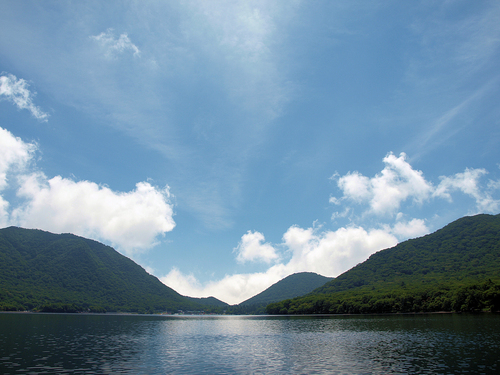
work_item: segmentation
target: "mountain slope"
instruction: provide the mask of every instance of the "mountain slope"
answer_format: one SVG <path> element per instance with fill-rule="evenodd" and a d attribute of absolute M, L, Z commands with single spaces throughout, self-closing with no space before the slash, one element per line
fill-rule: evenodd
<path fill-rule="evenodd" d="M 202 310 L 204 305 L 181 295 L 165 285 L 131 260 L 120 254 L 110 247 L 97 242 L 70 234 L 54 234 L 43 231 L 9 227 L 0 230 L 0 310 L 35 309 L 49 311 L 72 311 L 76 310 L 153 312 L 158 311 L 175 311 L 179 309 Z"/>
<path fill-rule="evenodd" d="M 471 217 L 464 217 L 427 236 L 406 241 L 392 248 L 375 253 L 367 260 L 315 290 L 308 296 L 278 303 L 268 307 L 268 313 L 390 312 L 450 310 L 477 309 L 500 309 L 500 269 L 500 215 L 478 215 Z"/>
<path fill-rule="evenodd" d="M 405 241 L 392 248 L 375 253 L 366 261 L 314 291 L 314 293 L 332 293 L 363 286 L 363 285 L 388 287 L 401 285 L 401 283 L 435 283 L 443 281 L 471 279 L 482 280 L 487 277 L 500 278 L 500 215 L 479 215 L 471 217 L 464 217 L 433 233 L 420 238 Z"/>
<path fill-rule="evenodd" d="M 285 299 L 305 295 L 320 286 L 332 279 L 310 272 L 303 272 L 291 275 L 274 284 L 262 292 L 251 298 L 242 302 L 238 305 L 230 306 L 224 310 L 230 314 L 241 314 L 252 315 L 265 314 L 267 304 Z"/>
<path fill-rule="evenodd" d="M 194 297 L 185 297 L 192 301 L 196 303 L 204 305 L 206 309 L 206 307 L 214 307 L 225 308 L 229 306 L 231 306 L 230 305 L 214 297 L 200 297 L 202 298 Z"/>
<path fill-rule="evenodd" d="M 293 274 L 281 280 L 255 296 L 239 304 L 241 305 L 264 304 L 301 296 L 307 294 L 331 280 L 332 278 L 325 277 L 315 273 L 308 272 L 299 273 Z"/>

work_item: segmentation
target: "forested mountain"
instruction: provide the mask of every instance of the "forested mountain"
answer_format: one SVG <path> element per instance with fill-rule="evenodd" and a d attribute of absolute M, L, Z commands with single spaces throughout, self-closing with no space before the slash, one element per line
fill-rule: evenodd
<path fill-rule="evenodd" d="M 366 261 L 360 264 L 304 297 L 271 304 L 266 308 L 268 313 L 347 313 L 433 311 L 457 311 L 500 310 L 500 215 L 478 215 L 459 219 L 434 233 L 423 237 L 403 242 L 392 248 L 375 253 Z"/>
<path fill-rule="evenodd" d="M 214 298 L 196 298 L 184 297 L 165 285 L 134 262 L 109 247 L 95 241 L 69 234 L 53 234 L 48 232 L 11 227 L 0 230 L 0 310 L 79 311 L 175 312 L 179 310 L 237 313 L 262 313 L 266 311 L 272 314 L 321 313 L 366 313 L 434 311 L 500 311 L 500 215 L 478 215 L 460 219 L 429 235 L 401 243 L 394 247 L 375 253 L 366 261 L 332 280 L 314 273 L 301 273 L 292 275 L 275 284 L 263 292 L 235 306 L 230 306 Z"/>
<path fill-rule="evenodd" d="M 239 305 L 231 306 L 227 311 L 234 314 L 264 314 L 266 305 L 272 302 L 276 302 L 282 300 L 304 295 L 323 285 L 333 279 L 311 272 L 304 272 L 291 275 L 274 284 L 262 292 L 251 298 L 240 303 Z"/>
<path fill-rule="evenodd" d="M 239 304 L 242 305 L 248 305 L 265 303 L 266 304 L 307 294 L 319 287 L 322 286 L 332 279 L 312 272 L 304 272 L 293 274 L 281 280 L 255 296 Z"/>
<path fill-rule="evenodd" d="M 176 312 L 180 310 L 207 310 L 207 305 L 213 305 L 216 301 L 210 299 L 206 305 L 202 299 L 197 300 L 182 296 L 162 283 L 130 259 L 120 254 L 110 247 L 95 241 L 69 234 L 54 234 L 43 231 L 9 227 L 0 230 L 0 310 L 66 311 L 70 312 L 79 311 Z"/>
<path fill-rule="evenodd" d="M 192 301 L 201 304 L 205 306 L 205 308 L 208 306 L 213 307 L 217 307 L 224 308 L 229 306 L 230 305 L 226 303 L 213 297 L 204 297 L 200 298 L 196 297 L 185 297 Z"/>

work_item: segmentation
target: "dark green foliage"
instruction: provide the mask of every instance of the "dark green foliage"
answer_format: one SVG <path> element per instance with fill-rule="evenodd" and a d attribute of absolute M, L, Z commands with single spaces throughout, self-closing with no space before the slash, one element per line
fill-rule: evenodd
<path fill-rule="evenodd" d="M 155 277 L 147 273 L 143 268 L 110 247 L 88 239 L 69 234 L 58 235 L 43 231 L 10 227 L 0 230 L 0 310 L 24 310 L 66 312 L 84 311 L 89 312 L 122 311 L 144 313 L 184 310 L 206 310 L 205 304 L 182 296 L 162 283 Z"/>
<path fill-rule="evenodd" d="M 347 291 L 330 294 L 316 294 L 269 304 L 266 308 L 267 314 L 349 314 L 382 313 L 438 312 L 467 312 L 500 311 L 500 284 L 489 280 L 485 283 L 464 285 L 458 284 L 452 284 L 445 286 L 439 285 L 425 288 L 397 289 L 390 291 L 379 290 L 373 291 Z"/>
<path fill-rule="evenodd" d="M 266 305 L 269 303 L 304 295 L 323 285 L 333 279 L 310 272 L 303 272 L 291 275 L 281 280 L 255 296 L 237 305 L 232 306 L 227 309 L 227 313 L 240 315 L 266 314 Z"/>
<path fill-rule="evenodd" d="M 300 298 L 290 299 L 268 305 L 267 312 L 273 314 L 334 313 L 370 313 L 403 312 L 499 310 L 500 258 L 500 215 L 479 215 L 460 219 L 432 234 L 416 239 L 406 241 L 392 248 L 375 253 L 367 260 L 315 290 L 310 295 Z"/>
<path fill-rule="evenodd" d="M 242 305 L 252 305 L 265 303 L 266 304 L 284 299 L 288 299 L 307 294 L 331 280 L 332 278 L 322 276 L 318 274 L 310 272 L 299 273 L 293 274 L 285 278 L 274 284 L 259 294 L 239 304 Z"/>
<path fill-rule="evenodd" d="M 224 308 L 229 306 L 228 304 L 213 297 L 196 298 L 194 297 L 185 297 L 194 302 L 199 303 L 207 307 L 217 307 Z"/>
<path fill-rule="evenodd" d="M 258 304 L 242 305 L 243 304 L 229 306 L 226 310 L 227 315 L 228 314 L 235 315 L 261 315 L 266 314 L 266 305 L 267 304 L 263 303 L 262 304 Z"/>

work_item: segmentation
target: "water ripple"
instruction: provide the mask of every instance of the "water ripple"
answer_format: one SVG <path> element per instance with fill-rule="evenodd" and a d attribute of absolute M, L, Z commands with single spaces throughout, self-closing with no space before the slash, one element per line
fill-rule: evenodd
<path fill-rule="evenodd" d="M 491 314 L 477 315 L 424 315 L 345 317 L 182 317 L 103 315 L 0 314 L 0 372 L 6 374 L 246 374 L 272 373 L 279 374 L 433 374 L 492 374 L 500 372 L 500 316 Z"/>

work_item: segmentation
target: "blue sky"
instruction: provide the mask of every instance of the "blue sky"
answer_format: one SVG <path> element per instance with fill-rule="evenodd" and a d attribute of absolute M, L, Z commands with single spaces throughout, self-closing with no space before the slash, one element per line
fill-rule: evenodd
<path fill-rule="evenodd" d="M 0 226 L 15 225 L 57 232 L 70 232 L 108 243 L 185 296 L 214 296 L 229 303 L 240 303 L 294 272 L 310 271 L 335 277 L 374 253 L 406 239 L 428 234 L 465 215 L 500 212 L 500 3 L 489 1 L 402 2 L 324 1 L 191 1 L 4 1 L 0 2 Z"/>

